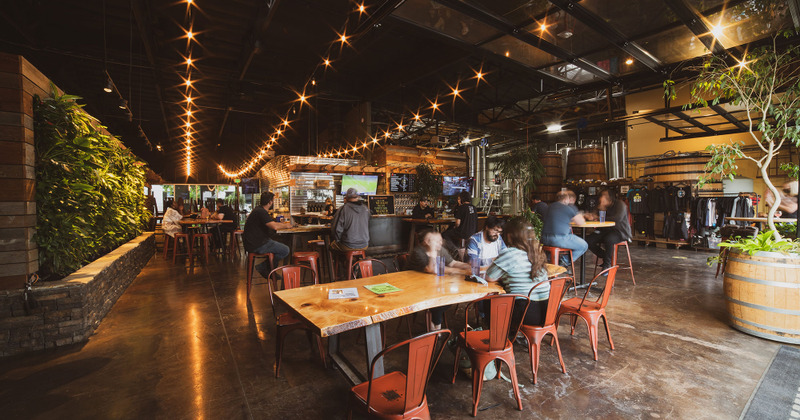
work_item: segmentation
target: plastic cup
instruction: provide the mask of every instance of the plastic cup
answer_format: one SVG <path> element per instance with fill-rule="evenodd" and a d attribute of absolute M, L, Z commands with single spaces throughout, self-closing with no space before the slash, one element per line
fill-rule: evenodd
<path fill-rule="evenodd" d="M 606 211 L 600 211 L 598 212 L 599 218 L 599 222 L 605 222 L 606 220 Z"/>

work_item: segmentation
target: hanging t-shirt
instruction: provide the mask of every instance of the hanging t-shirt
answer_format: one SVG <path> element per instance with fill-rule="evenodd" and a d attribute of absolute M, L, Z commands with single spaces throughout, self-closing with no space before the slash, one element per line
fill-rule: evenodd
<path fill-rule="evenodd" d="M 628 200 L 630 208 L 630 212 L 633 214 L 646 214 L 650 213 L 647 199 L 648 193 L 646 189 L 642 188 L 634 188 L 629 191 L 628 195 Z"/>

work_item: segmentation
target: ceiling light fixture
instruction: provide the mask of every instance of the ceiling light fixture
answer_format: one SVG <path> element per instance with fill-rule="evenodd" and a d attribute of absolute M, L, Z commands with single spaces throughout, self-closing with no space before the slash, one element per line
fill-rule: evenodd
<path fill-rule="evenodd" d="M 122 109 L 126 109 L 127 107 L 127 100 L 123 98 L 120 98 L 118 105 L 119 108 Z"/>
<path fill-rule="evenodd" d="M 559 123 L 552 123 L 547 125 L 547 131 L 550 132 L 558 132 L 562 130 L 562 125 Z"/>
<path fill-rule="evenodd" d="M 114 85 L 113 84 L 112 80 L 107 75 L 106 82 L 106 83 L 103 89 L 105 91 L 103 92 L 109 93 L 113 92 Z"/>
<path fill-rule="evenodd" d="M 710 30 L 710 32 L 714 37 L 715 38 L 719 39 L 723 34 L 723 29 L 721 25 L 713 25 Z"/>
<path fill-rule="evenodd" d="M 631 58 L 629 58 L 625 60 L 625 64 L 628 65 L 629 65 L 633 64 L 634 60 Z"/>

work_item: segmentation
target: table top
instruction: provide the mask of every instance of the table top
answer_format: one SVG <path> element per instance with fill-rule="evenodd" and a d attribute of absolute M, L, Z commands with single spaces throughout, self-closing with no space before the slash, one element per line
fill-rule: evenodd
<path fill-rule="evenodd" d="M 179 224 L 185 225 L 208 224 L 231 223 L 234 221 L 230 220 L 209 219 L 201 218 L 195 219 L 183 219 L 179 221 Z"/>
<path fill-rule="evenodd" d="M 392 319 L 416 312 L 445 305 L 469 302 L 491 293 L 503 293 L 503 288 L 497 283 L 481 284 L 465 280 L 463 275 L 447 275 L 440 277 L 431 274 L 413 271 L 402 271 L 365 278 L 304 287 L 276 292 L 275 296 L 281 301 L 310 323 L 317 333 L 324 337 Z M 327 296 L 330 289 L 339 289 L 357 287 L 359 298 L 329 300 Z M 402 290 L 394 293 L 375 294 L 362 286 L 388 283 Z M 548 265 L 548 273 L 558 274 L 566 270 L 562 267 Z"/>
<path fill-rule="evenodd" d="M 428 224 L 438 224 L 453 223 L 457 220 L 454 218 L 428 218 L 422 219 L 406 218 L 401 219 L 405 222 L 417 223 Z"/>
<path fill-rule="evenodd" d="M 611 227 L 615 226 L 615 222 L 611 221 L 600 222 L 598 221 L 587 221 L 583 224 L 570 223 L 570 226 L 574 227 L 585 228 L 594 228 Z"/>
<path fill-rule="evenodd" d="M 755 222 L 763 223 L 767 223 L 768 219 L 765 217 L 725 217 L 726 220 L 734 221 Z M 779 223 L 795 223 L 798 221 L 793 218 L 774 218 L 774 222 Z"/>
<path fill-rule="evenodd" d="M 276 230 L 277 234 L 292 234 L 307 233 L 324 231 L 328 231 L 332 228 L 328 225 L 303 225 L 290 228 Z"/>

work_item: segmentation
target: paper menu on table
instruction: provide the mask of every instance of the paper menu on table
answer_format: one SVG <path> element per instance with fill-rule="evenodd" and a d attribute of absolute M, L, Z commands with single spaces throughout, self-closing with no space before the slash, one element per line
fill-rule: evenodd
<path fill-rule="evenodd" d="M 365 285 L 364 287 L 374 293 L 379 294 L 383 294 L 397 292 L 403 290 L 387 283 L 380 283 L 382 284 L 369 285 Z"/>
<path fill-rule="evenodd" d="M 358 298 L 359 296 L 357 288 L 344 288 L 340 289 L 330 289 L 328 295 L 328 299 L 343 299 Z"/>

